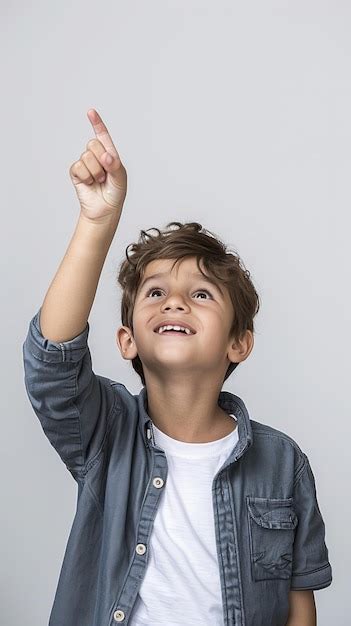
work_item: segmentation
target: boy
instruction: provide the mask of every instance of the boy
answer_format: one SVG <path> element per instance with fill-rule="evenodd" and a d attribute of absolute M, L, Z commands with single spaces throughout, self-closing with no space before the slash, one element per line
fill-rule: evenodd
<path fill-rule="evenodd" d="M 111 138 L 97 111 L 87 111 L 96 136 L 69 170 L 81 207 L 77 228 L 39 311 L 31 321 L 23 347 L 26 391 L 48 439 L 59 454 L 78 485 L 77 508 L 67 546 L 48 626 L 110 626 L 119 623 L 135 626 L 217 625 L 234 626 L 312 626 L 317 624 L 313 591 L 331 585 L 332 572 L 325 540 L 325 527 L 317 502 L 314 478 L 308 459 L 294 440 L 283 432 L 250 419 L 244 403 L 237 395 L 221 390 L 224 381 L 253 348 L 253 318 L 260 304 L 251 280 L 235 255 L 226 253 L 225 246 L 196 223 L 186 224 L 153 237 L 145 232 L 121 266 L 118 279 L 123 289 L 122 320 L 116 339 L 122 357 L 131 360 L 144 385 L 139 395 L 132 395 L 124 385 L 94 373 L 88 346 L 89 316 L 103 264 L 119 223 L 127 187 L 127 175 Z"/>

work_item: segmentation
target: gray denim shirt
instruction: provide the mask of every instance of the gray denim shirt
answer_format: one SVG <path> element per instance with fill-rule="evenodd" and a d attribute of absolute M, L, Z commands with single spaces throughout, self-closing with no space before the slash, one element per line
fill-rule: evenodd
<path fill-rule="evenodd" d="M 39 419 L 44 432 L 77 483 L 77 506 L 65 553 L 48 626 L 112 626 L 117 623 L 128 624 L 147 567 L 149 542 L 162 491 L 167 488 L 167 462 L 165 452 L 155 444 L 151 420 L 147 412 L 147 391 L 144 386 L 138 395 L 131 394 L 124 385 L 94 373 L 88 344 L 89 322 L 81 334 L 70 341 L 57 343 L 47 339 L 40 333 L 40 308 L 30 322 L 27 336 L 23 344 L 25 386 L 32 408 Z M 218 406 L 236 417 L 238 424 L 238 441 L 212 482 L 212 497 L 224 619 L 224 626 L 285 626 L 289 613 L 288 590 L 321 589 L 332 584 L 332 571 L 325 542 L 325 525 L 318 505 L 314 478 L 308 458 L 293 439 L 279 430 L 251 419 L 243 401 L 229 391 L 220 391 Z M 172 579 L 168 585 L 172 594 Z"/>

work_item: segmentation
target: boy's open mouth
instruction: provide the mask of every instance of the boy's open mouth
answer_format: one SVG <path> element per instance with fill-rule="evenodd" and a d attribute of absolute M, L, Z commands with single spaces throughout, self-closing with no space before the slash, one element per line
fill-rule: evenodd
<path fill-rule="evenodd" d="M 190 336 L 197 333 L 189 324 L 185 323 L 178 323 L 169 321 L 165 321 L 164 325 L 163 323 L 159 324 L 154 328 L 154 332 L 160 335 L 177 336 Z"/>

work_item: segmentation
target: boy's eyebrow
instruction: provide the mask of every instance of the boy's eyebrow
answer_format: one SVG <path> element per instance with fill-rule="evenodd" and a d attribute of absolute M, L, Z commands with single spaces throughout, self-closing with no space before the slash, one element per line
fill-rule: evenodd
<path fill-rule="evenodd" d="M 203 280 L 210 283 L 216 287 L 222 295 L 224 298 L 224 294 L 221 288 L 217 282 L 213 279 L 207 276 L 205 276 L 199 272 L 196 272 L 191 274 L 193 277 L 202 279 Z M 169 272 L 159 272 L 149 276 L 143 280 L 140 286 L 140 290 L 148 281 L 152 280 L 166 276 Z"/>

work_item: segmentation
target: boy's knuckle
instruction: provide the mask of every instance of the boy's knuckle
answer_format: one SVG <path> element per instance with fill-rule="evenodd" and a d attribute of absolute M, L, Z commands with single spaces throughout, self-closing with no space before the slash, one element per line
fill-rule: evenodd
<path fill-rule="evenodd" d="M 100 144 L 100 142 L 96 139 L 92 139 L 88 141 L 87 146 L 86 146 L 88 151 L 90 150 L 94 150 L 96 151 Z"/>
<path fill-rule="evenodd" d="M 92 152 L 86 151 L 82 153 L 80 158 L 83 162 L 90 159 L 91 153 Z"/>
<path fill-rule="evenodd" d="M 70 168 L 70 173 L 72 174 L 76 174 L 79 170 L 80 165 L 80 161 L 76 161 L 78 162 L 73 163 Z"/>

